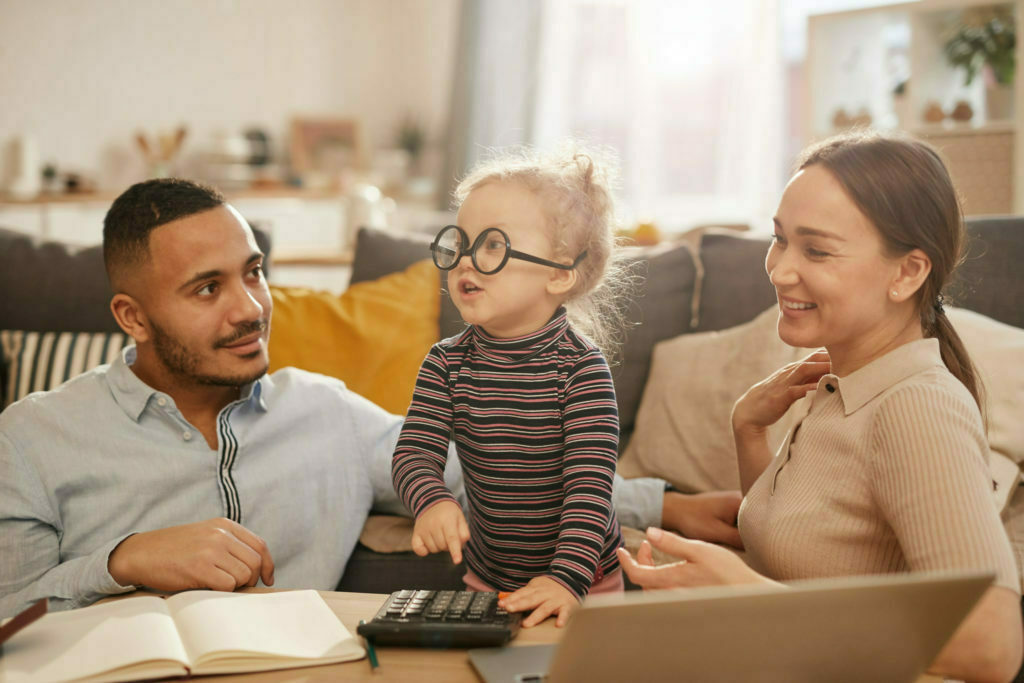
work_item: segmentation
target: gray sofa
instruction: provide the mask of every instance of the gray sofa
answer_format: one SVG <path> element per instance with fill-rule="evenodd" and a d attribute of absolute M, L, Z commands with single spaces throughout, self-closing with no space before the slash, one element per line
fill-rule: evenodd
<path fill-rule="evenodd" d="M 723 329 L 749 321 L 776 300 L 762 265 L 768 242 L 767 236 L 708 230 L 689 244 L 668 245 L 634 252 L 637 273 L 643 276 L 629 304 L 628 315 L 633 323 L 623 347 L 622 360 L 613 370 L 619 404 L 624 444 L 632 434 L 655 343 L 682 334 Z M 99 247 L 75 250 L 59 244 L 42 244 L 16 232 L 0 229 L 0 328 L 45 331 L 113 331 L 117 329 L 107 307 L 109 295 Z M 1024 261 L 1024 217 L 1006 217 L 969 220 L 970 250 L 954 291 L 954 303 L 1016 327 L 1024 328 L 1024 282 L 1017 265 Z M 410 587 L 461 587 L 460 574 L 443 554 L 421 559 L 409 553 L 376 553 L 360 545 L 352 557 L 338 590 L 384 592 Z M 369 281 L 428 257 L 427 239 L 364 229 L 358 233 L 351 282 Z M 439 325 L 442 338 L 462 328 L 457 312 L 443 296 Z M 264 252 L 271 253 L 266 235 L 257 235 Z M 0 390 L 5 377 L 0 363 Z"/>

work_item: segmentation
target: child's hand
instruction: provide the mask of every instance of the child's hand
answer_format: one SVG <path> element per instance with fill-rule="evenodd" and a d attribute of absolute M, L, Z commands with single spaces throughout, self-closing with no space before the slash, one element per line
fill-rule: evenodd
<path fill-rule="evenodd" d="M 429 553 L 441 552 L 447 549 L 450 553 L 454 564 L 460 564 L 462 560 L 462 547 L 470 538 L 468 526 L 461 509 L 456 503 L 446 500 L 430 507 L 416 520 L 412 539 L 412 548 L 417 555 L 425 556 Z"/>
<path fill-rule="evenodd" d="M 532 613 L 522 621 L 522 626 L 528 628 L 540 623 L 553 614 L 557 615 L 557 626 L 562 627 L 566 624 L 571 613 L 579 605 L 579 601 L 574 594 L 554 579 L 544 576 L 534 578 L 525 586 L 512 593 L 499 597 L 499 605 L 511 613 L 533 609 Z"/>

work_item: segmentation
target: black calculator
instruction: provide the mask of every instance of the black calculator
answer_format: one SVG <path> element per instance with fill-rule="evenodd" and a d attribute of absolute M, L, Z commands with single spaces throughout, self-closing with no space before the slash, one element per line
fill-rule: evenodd
<path fill-rule="evenodd" d="M 391 594 L 371 621 L 358 625 L 357 632 L 377 645 L 388 645 L 412 647 L 453 648 L 500 646 L 511 640 L 520 630 L 521 614 L 507 612 L 497 604 L 498 596 L 497 592 L 480 592 L 464 590 L 402 590 Z"/>

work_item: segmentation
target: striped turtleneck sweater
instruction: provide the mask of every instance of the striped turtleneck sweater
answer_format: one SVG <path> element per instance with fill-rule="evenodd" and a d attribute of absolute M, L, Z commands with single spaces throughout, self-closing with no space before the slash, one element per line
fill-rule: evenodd
<path fill-rule="evenodd" d="M 392 465 L 395 490 L 417 517 L 433 504 L 454 498 L 444 485 L 443 472 L 450 440 L 454 440 L 465 478 L 469 508 L 470 540 L 464 552 L 469 568 L 486 583 L 501 590 L 516 590 L 538 575 L 550 576 L 582 599 L 593 585 L 618 567 L 615 551 L 623 542 L 611 502 L 617 453 L 618 421 L 614 390 L 607 362 L 596 347 L 569 327 L 564 309 L 559 309 L 544 327 L 528 335 L 510 339 L 494 339 L 476 325 L 433 346 L 420 369 L 412 402 L 396 448 Z"/>

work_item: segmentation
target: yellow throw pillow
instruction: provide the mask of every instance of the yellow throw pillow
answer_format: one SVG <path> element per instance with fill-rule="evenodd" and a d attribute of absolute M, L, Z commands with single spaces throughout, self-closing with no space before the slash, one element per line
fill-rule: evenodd
<path fill-rule="evenodd" d="M 406 269 L 374 280 L 354 284 L 339 296 L 326 292 L 294 287 L 270 286 L 274 307 L 269 347 L 271 371 L 291 366 L 339 378 L 352 390 L 392 413 L 404 415 L 408 408 L 419 368 L 430 347 L 439 337 L 440 288 L 437 270 L 430 260 L 414 263 Z"/>

